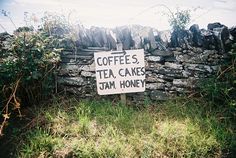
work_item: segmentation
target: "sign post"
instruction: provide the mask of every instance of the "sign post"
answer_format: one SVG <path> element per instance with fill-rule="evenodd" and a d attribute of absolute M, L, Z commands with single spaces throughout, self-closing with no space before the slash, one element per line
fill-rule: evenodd
<path fill-rule="evenodd" d="M 127 101 L 126 103 L 126 95 L 127 94 L 124 93 L 120 94 L 120 99 L 122 104 L 125 105 L 126 105 Z M 123 49 L 123 44 L 121 43 L 117 43 L 116 47 L 117 49 L 117 51 L 122 51 Z"/>
<path fill-rule="evenodd" d="M 138 50 L 115 51 L 103 52 L 98 52 L 94 53 L 95 66 L 96 70 L 96 76 L 97 90 L 99 95 L 121 94 L 121 100 L 124 104 L 126 101 L 126 97 L 123 93 L 144 92 L 145 90 L 145 75 L 144 52 L 143 48 Z"/>

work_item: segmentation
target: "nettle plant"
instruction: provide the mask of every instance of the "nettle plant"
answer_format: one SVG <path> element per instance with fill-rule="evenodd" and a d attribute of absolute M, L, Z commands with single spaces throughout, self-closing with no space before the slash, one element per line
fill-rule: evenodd
<path fill-rule="evenodd" d="M 73 48 L 74 44 L 71 39 L 69 41 L 69 37 L 71 27 L 65 21 L 62 16 L 50 14 L 47 14 L 42 20 L 40 28 L 36 30 L 32 27 L 21 27 L 16 30 L 13 35 L 8 35 L 7 40 L 1 41 L 1 45 L 0 49 L 1 53 L 0 66 L 0 94 L 1 98 L 4 98 L 0 103 L 2 114 L 4 119 L 2 124 L 0 127 L 0 135 L 2 134 L 2 130 L 6 122 L 9 118 L 11 109 L 17 109 L 20 115 L 20 108 L 21 104 L 28 105 L 38 104 L 41 101 L 49 97 L 54 93 L 55 87 L 55 78 L 57 71 L 57 67 L 60 60 L 60 52 L 65 48 Z"/>

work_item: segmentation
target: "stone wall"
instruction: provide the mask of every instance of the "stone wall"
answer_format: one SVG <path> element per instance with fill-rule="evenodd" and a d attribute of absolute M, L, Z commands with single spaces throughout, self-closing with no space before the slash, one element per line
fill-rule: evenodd
<path fill-rule="evenodd" d="M 171 96 L 179 95 L 185 93 L 190 93 L 196 89 L 198 81 L 216 74 L 220 66 L 229 58 L 229 54 L 227 50 L 232 42 L 236 39 L 231 32 L 235 32 L 235 28 L 229 29 L 225 25 L 213 26 L 213 23 L 208 30 L 199 30 L 197 25 L 191 27 L 190 30 L 183 30 L 183 32 L 173 33 L 171 35 L 169 31 L 159 32 L 153 28 L 137 26 L 133 28 L 127 27 L 122 27 L 114 29 L 94 28 L 88 29 L 80 28 L 79 39 L 77 43 L 78 50 L 75 52 L 68 50 L 62 51 L 62 61 L 59 69 L 58 80 L 59 89 L 67 93 L 77 94 L 80 97 L 97 97 L 94 59 L 94 52 L 101 51 L 116 50 L 116 43 L 122 43 L 124 49 L 135 49 L 142 48 L 145 50 L 146 74 L 146 91 L 143 93 L 128 94 L 129 97 L 135 101 L 142 100 L 147 97 L 153 100 L 164 100 Z"/>

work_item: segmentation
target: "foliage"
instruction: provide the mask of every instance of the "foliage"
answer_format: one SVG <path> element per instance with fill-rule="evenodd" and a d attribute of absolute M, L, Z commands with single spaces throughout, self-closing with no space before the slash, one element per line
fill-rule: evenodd
<path fill-rule="evenodd" d="M 74 49 L 75 45 L 74 46 L 75 40 L 70 36 L 71 28 L 66 20 L 64 16 L 46 13 L 44 18 L 42 18 L 42 23 L 40 28 L 36 29 L 32 26 L 21 27 L 15 30 L 13 35 L 6 34 L 2 34 L 0 45 L 1 45 L 0 52 L 1 50 L 0 69 L 0 97 L 4 99 L 0 103 L 0 107 L 2 107 L 2 113 L 4 117 L 4 121 L 1 126 L 0 133 L 1 136 L 4 124 L 10 115 L 10 110 L 9 105 L 13 105 L 13 109 L 19 109 L 21 104 L 28 105 L 34 105 L 47 98 L 54 92 L 55 86 L 55 77 L 57 70 L 57 66 L 60 60 L 60 53 L 62 49 Z M 73 43 L 70 45 L 67 43 Z"/>
<path fill-rule="evenodd" d="M 221 68 L 217 76 L 214 77 L 206 80 L 207 81 L 202 82 L 200 91 L 203 96 L 214 103 L 215 104 L 220 107 L 225 106 L 232 109 L 232 111 L 236 116 L 236 43 L 232 45 L 231 55 L 230 53 L 230 61 L 221 66 Z"/>
<path fill-rule="evenodd" d="M 63 15 L 52 13 L 46 12 L 44 17 L 42 19 L 43 23 L 42 24 L 42 28 L 48 32 L 48 34 L 56 38 L 59 38 L 60 40 L 60 46 L 64 48 L 62 49 L 67 49 L 72 50 L 76 52 L 77 51 L 77 47 L 76 43 L 78 36 L 77 38 L 78 33 L 78 29 L 70 23 L 68 19 Z"/>
<path fill-rule="evenodd" d="M 174 14 L 172 11 L 169 15 L 169 23 L 172 28 L 173 31 L 177 31 L 185 29 L 186 27 L 190 22 L 190 10 L 181 10 L 177 9 L 177 10 Z"/>
<path fill-rule="evenodd" d="M 52 157 L 62 152 L 61 156 L 71 154 L 75 157 L 222 157 L 229 156 L 227 152 L 234 152 L 236 136 L 234 132 L 235 128 L 234 120 L 230 119 L 227 114 L 230 110 L 219 108 L 212 108 L 212 104 L 208 104 L 203 100 L 198 100 L 186 98 L 176 99 L 161 103 L 153 103 L 143 109 L 137 109 L 133 107 L 124 106 L 118 103 L 113 103 L 109 101 L 78 101 L 74 98 L 67 99 L 63 98 L 59 99 L 55 99 L 52 105 L 44 106 L 39 111 L 35 120 L 45 120 L 34 123 L 35 128 L 27 132 L 23 132 L 25 136 L 17 139 L 23 140 L 17 146 L 17 151 L 15 154 L 19 157 Z"/>

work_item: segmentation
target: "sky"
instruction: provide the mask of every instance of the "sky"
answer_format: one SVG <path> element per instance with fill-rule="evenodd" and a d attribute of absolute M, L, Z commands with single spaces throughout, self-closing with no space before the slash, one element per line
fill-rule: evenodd
<path fill-rule="evenodd" d="M 111 28 L 118 26 L 137 24 L 154 27 L 159 30 L 166 30 L 170 28 L 166 14 L 169 14 L 167 7 L 174 13 L 178 7 L 180 9 L 191 9 L 191 24 L 199 24 L 200 28 L 206 28 L 208 23 L 216 22 L 220 22 L 229 27 L 236 25 L 236 0 L 0 0 L 0 9 L 8 12 L 12 20 L 17 27 L 25 25 L 24 16 L 24 12 L 28 12 L 29 14 L 33 14 L 38 18 L 42 17 L 45 11 L 54 12 L 66 15 L 71 23 L 75 24 L 79 23 L 88 28 L 92 26 L 106 27 Z M 0 17 L 0 23 L 8 32 L 12 32 L 14 26 L 9 19 L 1 14 Z M 0 27 L 0 32 L 4 31 L 2 27 Z"/>

